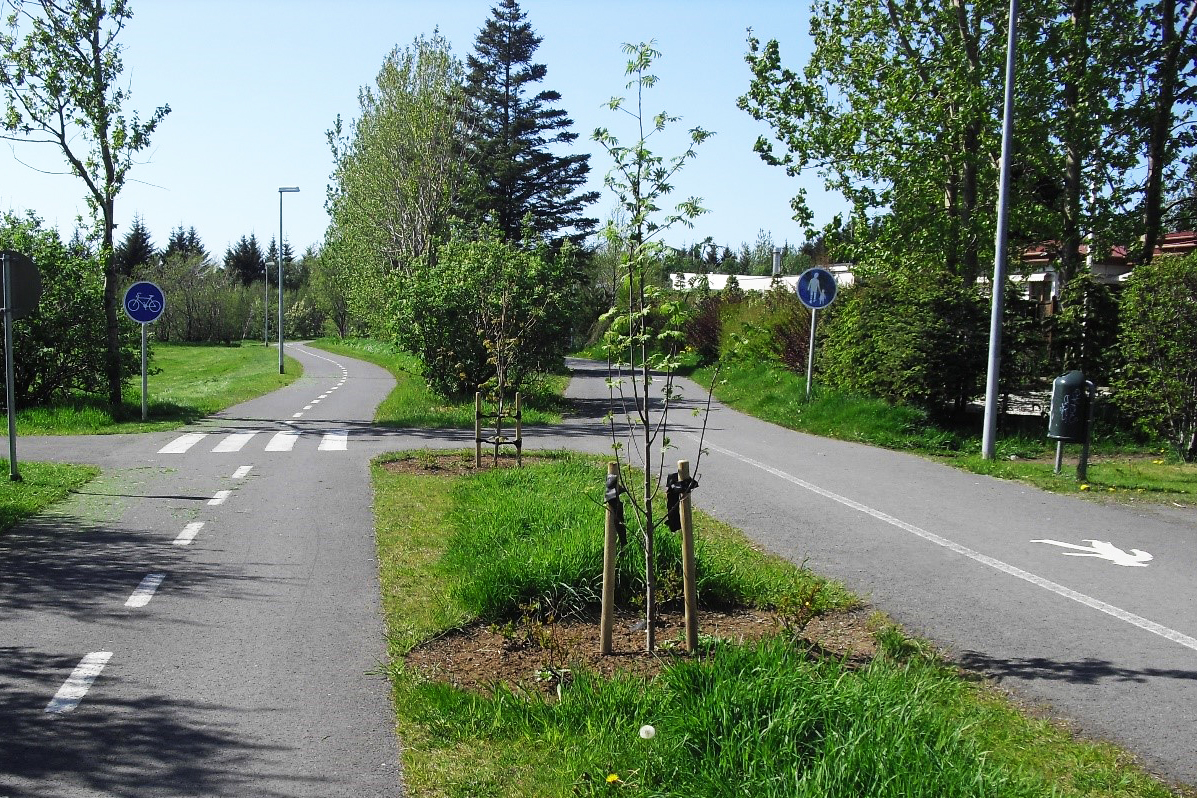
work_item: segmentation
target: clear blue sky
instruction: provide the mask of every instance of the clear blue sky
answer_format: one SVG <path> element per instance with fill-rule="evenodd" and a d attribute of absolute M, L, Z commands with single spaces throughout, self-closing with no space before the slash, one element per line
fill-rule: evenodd
<path fill-rule="evenodd" d="M 133 0 L 134 17 L 123 34 L 125 77 L 132 92 L 131 107 L 145 116 L 163 102 L 172 106 L 117 202 L 118 240 L 135 213 L 143 216 L 156 245 L 164 245 L 172 227 L 194 225 L 210 253 L 218 257 L 241 236 L 255 233 L 263 245 L 278 233 L 279 186 L 299 186 L 302 192 L 284 196 L 284 235 L 297 252 L 321 241 L 328 221 L 323 207 L 332 164 L 325 136 L 337 116 L 356 118 L 358 89 L 372 83 L 388 51 L 438 27 L 463 59 L 494 4 L 488 0 L 348 0 Z M 610 163 L 589 137 L 596 126 L 605 126 L 627 142 L 633 135 L 624 118 L 602 106 L 611 96 L 625 94 L 623 42 L 656 41 L 664 56 L 655 70 L 661 84 L 648 95 L 647 109 L 682 116 L 678 129 L 698 125 L 716 132 L 676 182 L 676 198 L 701 195 L 710 211 L 694 228 L 668 237 L 678 246 L 709 236 L 733 248 L 767 230 L 777 243 L 801 243 L 804 231 L 790 217 L 789 200 L 802 183 L 761 162 L 751 145 L 767 128 L 736 108 L 735 99 L 747 90 L 746 31 L 750 26 L 762 39 L 778 38 L 789 66 L 802 67 L 810 48 L 805 4 L 778 0 L 606 0 L 522 0 L 520 5 L 543 42 L 535 57 L 549 69 L 543 87 L 557 90 L 580 135 L 575 147 L 591 153 L 591 182 L 598 190 Z M 44 176 L 21 164 L 61 172 L 61 156 L 49 145 L 0 143 L 0 211 L 31 209 L 69 238 L 77 214 L 86 215 L 83 184 L 71 176 Z M 823 194 L 817 175 L 804 176 L 820 226 L 845 207 L 840 198 Z M 606 191 L 590 214 L 606 220 L 614 205 Z M 660 154 L 677 154 L 682 142 L 663 140 L 655 146 Z"/>

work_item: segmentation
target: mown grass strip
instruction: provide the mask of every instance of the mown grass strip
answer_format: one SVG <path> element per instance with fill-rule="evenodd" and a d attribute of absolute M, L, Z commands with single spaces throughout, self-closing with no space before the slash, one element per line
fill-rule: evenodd
<path fill-rule="evenodd" d="M 1054 443 L 1046 439 L 1046 424 L 1042 436 L 1010 435 L 997 440 L 995 460 L 981 458 L 979 433 L 942 429 L 918 408 L 891 405 L 883 400 L 845 395 L 819 387 L 808 402 L 805 395 L 805 378 L 774 365 L 762 363 L 744 364 L 728 364 L 717 373 L 712 367 L 697 369 L 691 376 L 705 386 L 715 380 L 714 395 L 722 402 L 742 412 L 797 431 L 932 456 L 948 464 L 980 474 L 1023 481 L 1052 492 L 1098 495 L 1124 502 L 1140 501 L 1194 503 L 1197 499 L 1197 464 L 1179 463 L 1169 451 L 1112 441 L 1095 442 L 1085 483 L 1075 477 L 1080 445 L 1067 445 L 1065 463 L 1060 475 L 1054 473 Z"/>
<path fill-rule="evenodd" d="M 140 372 L 130 376 L 119 412 L 114 415 L 106 402 L 94 397 L 83 397 L 51 406 L 18 408 L 17 426 L 19 435 L 68 435 L 134 433 L 174 428 L 285 386 L 302 376 L 302 366 L 294 358 L 286 357 L 286 374 L 278 374 L 277 350 L 249 342 L 237 346 L 154 343 L 148 383 L 148 422 L 141 422 Z"/>
<path fill-rule="evenodd" d="M 9 481 L 9 460 L 0 458 L 0 472 L 4 475 L 0 481 L 0 532 L 8 529 L 65 497 L 99 475 L 99 469 L 91 466 L 29 462 L 23 462 L 18 458 L 18 471 L 21 477 L 20 481 Z"/>
<path fill-rule="evenodd" d="M 519 471 L 492 471 L 464 476 L 432 476 L 391 472 L 387 462 L 423 456 L 410 452 L 381 459 L 374 465 L 380 565 L 393 658 L 392 679 L 408 789 L 413 796 L 559 796 L 616 794 L 664 796 L 904 796 L 1101 796 L 1105 798 L 1161 798 L 1172 794 L 1112 747 L 1077 741 L 1056 724 L 1024 717 L 995 692 L 935 658 L 926 646 L 887 626 L 878 633 L 881 654 L 863 669 L 815 657 L 781 637 L 750 645 L 718 643 L 713 658 L 672 665 L 653 681 L 629 677 L 602 679 L 580 669 L 559 702 L 505 687 L 480 696 L 427 680 L 403 667 L 402 655 L 414 645 L 473 617 L 500 617 L 527 595 L 559 595 L 565 579 L 575 593 L 592 579 L 589 550 L 601 539 L 601 508 L 594 500 L 604 472 L 600 462 L 562 454 Z M 698 538 L 709 543 L 701 569 L 738 575 L 728 590 L 745 602 L 764 601 L 815 576 L 752 548 L 739 532 L 701 517 Z M 851 596 L 827 590 L 828 605 L 851 603 Z M 647 723 L 656 730 L 649 740 L 637 733 Z"/>
<path fill-rule="evenodd" d="M 372 363 L 388 370 L 396 380 L 396 387 L 377 409 L 374 420 L 381 425 L 404 428 L 474 428 L 474 401 L 472 397 L 453 399 L 442 397 L 430 390 L 421 374 L 421 363 L 414 355 L 399 351 L 389 344 L 372 339 L 349 339 L 323 338 L 312 342 L 312 346 L 337 354 L 342 354 Z M 568 375 L 543 375 L 523 398 L 523 424 L 560 423 L 566 405 L 561 397 L 568 382 Z M 494 412 L 493 407 L 486 406 L 483 412 Z M 509 420 L 505 423 L 510 427 L 513 422 Z"/>

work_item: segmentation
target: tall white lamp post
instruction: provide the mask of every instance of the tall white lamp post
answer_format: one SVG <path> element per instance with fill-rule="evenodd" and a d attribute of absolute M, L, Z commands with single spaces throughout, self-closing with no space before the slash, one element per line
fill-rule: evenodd
<path fill-rule="evenodd" d="M 277 249 L 278 257 L 277 275 L 279 284 L 278 295 L 278 326 L 279 348 L 279 373 L 284 374 L 284 354 L 283 311 L 283 288 L 284 284 L 283 273 L 283 193 L 296 193 L 300 191 L 299 187 L 279 187 L 280 211 L 280 229 Z"/>
<path fill-rule="evenodd" d="M 268 346 L 269 340 L 268 330 L 269 316 L 269 266 L 274 265 L 274 261 L 266 260 L 264 264 L 264 346 Z"/>

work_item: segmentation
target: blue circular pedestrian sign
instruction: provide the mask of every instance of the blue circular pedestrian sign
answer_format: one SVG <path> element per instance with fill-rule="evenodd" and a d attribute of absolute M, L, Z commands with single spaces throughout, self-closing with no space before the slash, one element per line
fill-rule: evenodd
<path fill-rule="evenodd" d="M 835 278 L 828 270 L 816 267 L 804 271 L 799 277 L 796 287 L 797 296 L 803 304 L 812 309 L 821 309 L 831 304 L 835 299 L 837 292 L 837 284 Z"/>
<path fill-rule="evenodd" d="M 165 300 L 163 292 L 156 284 L 146 281 L 142 281 L 133 284 L 127 290 L 124 296 L 124 306 L 126 314 L 134 321 L 143 324 L 152 322 L 159 318 L 165 308 Z"/>

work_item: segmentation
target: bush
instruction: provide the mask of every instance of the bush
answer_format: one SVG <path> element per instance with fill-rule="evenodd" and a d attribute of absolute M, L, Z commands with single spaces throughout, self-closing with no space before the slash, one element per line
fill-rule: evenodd
<path fill-rule="evenodd" d="M 1124 291 L 1118 342 L 1123 365 L 1115 373 L 1112 383 L 1117 404 L 1146 432 L 1162 436 L 1174 446 L 1179 456 L 1187 462 L 1197 459 L 1197 253 L 1182 258 L 1162 257 L 1136 268 Z"/>
<path fill-rule="evenodd" d="M 398 282 L 391 332 L 395 342 L 422 358 L 425 379 L 434 390 L 446 396 L 457 396 L 500 386 L 520 387 L 534 372 L 551 370 L 560 365 L 570 341 L 571 255 L 569 249 L 557 255 L 519 250 L 488 231 L 476 240 L 457 235 L 439 249 L 435 263 L 422 268 Z"/>
<path fill-rule="evenodd" d="M 986 362 L 988 319 L 987 303 L 977 291 L 943 269 L 924 265 L 903 264 L 886 272 L 859 276 L 857 285 L 843 291 L 821 334 L 820 369 L 825 381 L 847 392 L 881 397 L 893 402 L 905 402 L 931 409 L 960 406 L 982 389 Z"/>
<path fill-rule="evenodd" d="M 107 398 L 103 280 L 100 265 L 91 257 L 73 252 L 64 246 L 55 230 L 43 228 L 41 220 L 31 213 L 22 217 L 7 212 L 0 221 L 0 248 L 21 252 L 33 260 L 41 275 L 42 295 L 36 312 L 15 322 L 13 331 L 15 396 L 18 406 L 49 404 L 70 398 L 77 392 Z M 120 319 L 122 374 L 129 375 L 139 372 L 139 335 L 135 324 L 122 315 Z M 4 356 L 0 350 L 0 368 Z"/>

